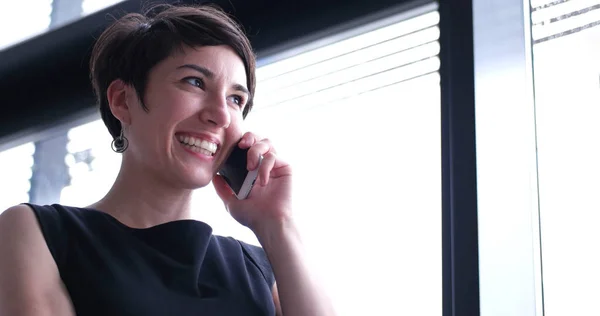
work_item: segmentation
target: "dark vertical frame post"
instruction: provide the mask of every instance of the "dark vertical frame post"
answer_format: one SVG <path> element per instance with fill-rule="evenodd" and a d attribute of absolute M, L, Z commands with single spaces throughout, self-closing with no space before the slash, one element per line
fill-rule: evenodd
<path fill-rule="evenodd" d="M 480 315 L 479 292 L 478 244 L 477 195 L 477 185 L 475 139 L 475 112 L 473 15 L 472 0 L 442 0 L 439 5 L 440 17 L 440 53 L 442 140 L 442 163 L 443 283 L 443 316 L 467 316 Z"/>

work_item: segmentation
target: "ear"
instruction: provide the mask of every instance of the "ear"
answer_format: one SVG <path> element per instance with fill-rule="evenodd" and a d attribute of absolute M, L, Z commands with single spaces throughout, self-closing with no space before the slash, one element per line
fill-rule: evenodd
<path fill-rule="evenodd" d="M 120 79 L 115 79 L 109 86 L 107 90 L 107 98 L 110 109 L 112 113 L 123 125 L 127 125 L 131 124 L 131 114 L 129 100 L 128 96 L 131 94 L 131 88 L 127 85 Z"/>

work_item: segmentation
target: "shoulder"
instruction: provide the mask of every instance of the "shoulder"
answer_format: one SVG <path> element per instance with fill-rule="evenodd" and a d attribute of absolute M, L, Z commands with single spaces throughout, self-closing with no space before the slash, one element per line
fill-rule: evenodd
<path fill-rule="evenodd" d="M 78 208 L 64 206 L 59 204 L 47 205 L 40 205 L 29 203 L 22 203 L 8 209 L 0 215 L 11 218 L 27 218 L 34 223 L 36 223 L 35 218 L 39 221 L 52 219 L 57 220 L 64 216 L 67 214 L 75 214 L 78 212 Z"/>
<path fill-rule="evenodd" d="M 10 234 L 22 238 L 29 237 L 25 241 L 42 245 L 45 251 L 49 251 L 57 265 L 61 268 L 68 248 L 68 244 L 71 228 L 75 225 L 82 225 L 82 221 L 77 208 L 63 206 L 58 204 L 48 205 L 39 205 L 28 203 L 23 204 L 12 207 L 7 210 L 0 215 L 0 237 L 4 237 L 4 234 Z"/>
<path fill-rule="evenodd" d="M 220 243 L 227 242 L 231 247 L 235 247 L 240 250 L 246 261 L 250 264 L 254 266 L 258 269 L 269 286 L 272 286 L 275 282 L 274 274 L 268 258 L 266 253 L 262 247 L 251 244 L 231 237 L 214 236 L 222 242 Z"/>
<path fill-rule="evenodd" d="M 28 205 L 18 205 L 10 208 L 0 214 L 0 260 L 0 314 L 7 311 L 20 312 L 29 311 L 46 315 L 47 311 L 36 310 L 40 306 L 48 307 L 55 302 L 61 302 L 60 310 L 66 306 L 61 304 L 66 302 L 64 293 L 60 292 L 61 285 L 57 267 L 46 244 L 35 214 Z M 10 292 L 5 292 L 1 289 L 10 289 Z"/>
<path fill-rule="evenodd" d="M 244 252 L 246 256 L 250 257 L 253 260 L 257 261 L 258 264 L 262 265 L 266 265 L 270 266 L 266 253 L 262 247 L 250 244 L 243 241 L 239 240 L 236 239 L 236 241 L 240 246 Z"/>
<path fill-rule="evenodd" d="M 213 235 L 213 239 L 220 249 L 227 251 L 235 251 L 240 252 L 246 257 L 252 260 L 262 261 L 261 263 L 266 260 L 268 264 L 268 260 L 265 252 L 262 248 L 240 240 L 232 237 L 226 237 L 217 235 Z"/>
<path fill-rule="evenodd" d="M 26 235 L 39 231 L 35 215 L 31 208 L 24 204 L 11 207 L 0 214 L 0 237 L 6 237 L 1 239 L 7 238 L 13 234 Z"/>
<path fill-rule="evenodd" d="M 88 209 L 57 204 L 47 205 L 38 205 L 30 203 L 24 203 L 16 207 L 28 208 L 32 214 L 36 217 L 44 235 L 53 234 L 64 234 L 67 226 L 77 225 L 78 226 L 84 226 L 85 223 L 97 217 L 100 212 Z"/>
<path fill-rule="evenodd" d="M 23 204 L 9 208 L 0 214 L 0 245 L 3 254 L 14 252 L 34 252 L 44 250 L 45 246 L 44 238 L 38 221 L 35 214 L 30 206 Z M 6 256 L 1 257 L 6 258 Z"/>

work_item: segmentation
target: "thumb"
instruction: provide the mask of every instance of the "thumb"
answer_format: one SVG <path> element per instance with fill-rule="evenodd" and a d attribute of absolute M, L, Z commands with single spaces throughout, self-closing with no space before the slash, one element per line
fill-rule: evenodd
<path fill-rule="evenodd" d="M 233 191 L 229 186 L 223 177 L 219 175 L 215 175 L 213 178 L 212 182 L 218 196 L 222 199 L 226 206 L 227 206 L 232 202 L 237 199 L 234 192 Z"/>

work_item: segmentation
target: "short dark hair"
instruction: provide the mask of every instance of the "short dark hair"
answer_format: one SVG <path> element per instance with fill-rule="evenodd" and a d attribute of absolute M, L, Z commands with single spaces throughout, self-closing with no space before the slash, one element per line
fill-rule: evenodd
<path fill-rule="evenodd" d="M 239 25 L 228 15 L 216 6 L 208 5 L 168 5 L 164 4 L 151 7 L 142 13 L 130 13 L 113 22 L 100 36 L 93 47 L 90 62 L 90 76 L 102 118 L 113 138 L 118 137 L 121 131 L 121 123 L 112 114 L 109 107 L 106 93 L 109 86 L 114 80 L 121 79 L 126 84 L 133 86 L 144 109 L 149 111 L 144 102 L 144 95 L 150 70 L 160 62 L 185 46 L 193 47 L 225 45 L 230 47 L 237 53 L 244 63 L 250 96 L 243 112 L 244 119 L 251 109 L 256 83 L 255 71 L 256 65 L 255 56 L 248 39 Z"/>

